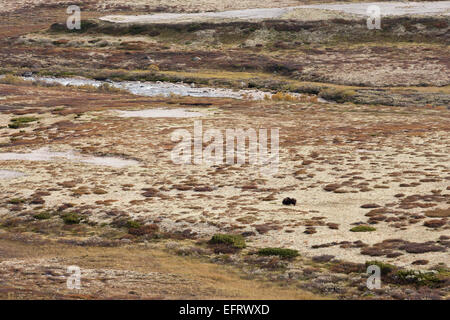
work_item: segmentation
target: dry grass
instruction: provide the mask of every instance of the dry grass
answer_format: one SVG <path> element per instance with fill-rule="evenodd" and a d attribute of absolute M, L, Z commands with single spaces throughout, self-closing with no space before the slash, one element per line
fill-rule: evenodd
<path fill-rule="evenodd" d="M 156 291 L 149 292 L 139 283 L 135 284 L 134 291 L 138 291 L 143 297 L 158 297 L 168 299 L 298 299 L 316 299 L 320 297 L 292 287 L 280 287 L 273 283 L 242 279 L 239 270 L 231 267 L 221 266 L 202 261 L 197 258 L 176 256 L 159 248 L 119 247 L 112 248 L 96 247 L 82 247 L 72 246 L 50 242 L 37 244 L 1 239 L 2 257 L 0 261 L 8 261 L 16 258 L 22 261 L 50 261 L 55 258 L 65 265 L 77 265 L 82 269 L 109 270 L 120 270 L 145 274 L 156 273 L 175 275 L 175 278 L 180 280 L 170 283 L 160 282 Z M 126 274 L 122 277 L 118 277 L 114 284 L 115 288 L 108 288 L 106 284 L 102 291 L 110 292 L 111 295 L 117 295 L 125 289 L 127 280 Z M 40 275 L 38 279 L 33 280 L 37 287 L 29 288 L 36 292 L 26 298 L 43 295 L 50 294 L 52 288 L 46 288 L 39 289 L 38 283 L 45 281 L 46 275 Z M 13 284 L 16 288 L 10 288 L 11 292 L 19 288 L 26 277 L 21 273 L 28 271 L 23 267 L 14 276 Z M 65 298 L 70 298 L 70 292 L 57 282 L 52 289 L 65 293 Z M 97 298 L 93 292 L 93 288 L 87 288 L 80 291 L 83 295 Z M 6 298 L 8 293 L 0 290 L 0 298 Z M 130 294 L 127 298 L 134 298 Z"/>

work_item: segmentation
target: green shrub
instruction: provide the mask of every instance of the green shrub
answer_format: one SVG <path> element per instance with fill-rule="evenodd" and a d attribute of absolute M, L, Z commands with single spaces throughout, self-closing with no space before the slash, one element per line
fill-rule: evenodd
<path fill-rule="evenodd" d="M 20 118 L 15 118 L 11 119 L 11 123 L 7 126 L 10 128 L 15 129 L 19 128 L 26 127 L 28 123 L 33 122 L 38 120 L 37 118 L 33 117 L 18 117 Z"/>
<path fill-rule="evenodd" d="M 375 265 L 379 267 L 382 275 L 386 275 L 392 272 L 396 267 L 390 264 L 381 262 L 382 261 L 366 261 L 365 266 L 366 264 L 366 268 L 370 266 L 371 265 Z"/>
<path fill-rule="evenodd" d="M 74 213 L 67 213 L 62 216 L 62 218 L 65 224 L 78 224 L 80 223 L 82 219 L 78 214 Z"/>
<path fill-rule="evenodd" d="M 49 211 L 46 211 L 42 212 L 33 216 L 35 219 L 40 220 L 46 220 L 51 218 L 52 216 L 50 212 Z"/>
<path fill-rule="evenodd" d="M 209 244 L 225 244 L 232 247 L 241 249 L 246 247 L 245 240 L 241 235 L 220 234 L 216 234 L 210 239 Z"/>
<path fill-rule="evenodd" d="M 282 248 L 264 248 L 259 250 L 257 254 L 263 256 L 279 256 L 283 258 L 292 258 L 296 257 L 300 255 L 298 251 L 297 250 Z"/>
<path fill-rule="evenodd" d="M 376 231 L 376 228 L 369 226 L 359 225 L 361 226 L 357 226 L 350 229 L 350 231 L 355 232 L 367 232 Z"/>
<path fill-rule="evenodd" d="M 397 281 L 403 284 L 414 284 L 420 286 L 425 286 L 434 287 L 440 284 L 442 281 L 435 273 L 431 272 L 424 272 L 417 270 L 400 270 L 396 273 L 395 277 Z"/>
<path fill-rule="evenodd" d="M 141 223 L 137 221 L 132 220 L 128 220 L 126 224 L 126 227 L 129 229 L 137 229 L 141 227 Z"/>

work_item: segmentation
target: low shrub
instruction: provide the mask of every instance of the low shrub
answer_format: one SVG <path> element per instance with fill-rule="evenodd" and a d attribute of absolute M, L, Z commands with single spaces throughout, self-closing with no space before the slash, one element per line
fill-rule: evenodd
<path fill-rule="evenodd" d="M 321 98 L 326 99 L 324 100 L 334 101 L 339 103 L 343 103 L 351 100 L 351 98 L 357 93 L 353 90 L 345 90 L 341 89 L 327 88 L 329 89 L 324 89 L 320 91 L 319 96 Z"/>
<path fill-rule="evenodd" d="M 396 272 L 394 279 L 401 284 L 413 284 L 419 286 L 437 287 L 442 281 L 435 272 L 425 272 L 417 270 L 400 270 Z"/>
<path fill-rule="evenodd" d="M 360 225 L 361 226 L 357 226 L 350 229 L 351 232 L 367 232 L 376 231 L 376 228 L 370 226 Z"/>
<path fill-rule="evenodd" d="M 232 247 L 241 249 L 246 247 L 245 240 L 242 235 L 221 234 L 216 234 L 209 240 L 209 244 L 225 244 Z"/>
<path fill-rule="evenodd" d="M 375 261 L 366 261 L 365 266 L 366 264 L 366 268 L 372 265 L 375 265 L 379 267 L 382 275 L 386 275 L 390 273 L 394 270 L 396 269 L 396 267 L 390 264 L 379 261 L 377 261 L 373 260 Z"/>
<path fill-rule="evenodd" d="M 137 229 L 141 227 L 142 226 L 140 222 L 132 220 L 128 220 L 126 223 L 126 227 L 129 229 Z"/>
<path fill-rule="evenodd" d="M 52 216 L 50 212 L 49 211 L 46 211 L 42 212 L 33 216 L 35 219 L 40 220 L 46 220 L 51 218 Z"/>
<path fill-rule="evenodd" d="M 28 123 L 37 121 L 38 119 L 34 117 L 17 117 L 19 118 L 15 118 L 11 119 L 11 123 L 7 126 L 10 128 L 11 128 L 15 129 L 25 127 L 29 124 Z"/>
<path fill-rule="evenodd" d="M 25 200 L 20 198 L 15 198 L 11 199 L 7 202 L 10 204 L 20 204 L 25 202 Z"/>
<path fill-rule="evenodd" d="M 75 224 L 79 224 L 83 218 L 78 215 L 79 214 L 73 213 L 69 213 L 62 215 L 62 218 L 65 224 L 70 224 L 68 225 Z"/>
<path fill-rule="evenodd" d="M 298 251 L 293 249 L 279 248 L 263 248 L 258 251 L 257 254 L 263 256 L 278 256 L 284 258 L 292 258 L 296 257 L 300 255 Z"/>
<path fill-rule="evenodd" d="M 150 235 L 154 235 L 159 231 L 159 227 L 155 224 L 148 224 L 150 225 L 146 225 L 135 228 L 129 228 L 128 233 L 134 235 L 139 236 Z"/>

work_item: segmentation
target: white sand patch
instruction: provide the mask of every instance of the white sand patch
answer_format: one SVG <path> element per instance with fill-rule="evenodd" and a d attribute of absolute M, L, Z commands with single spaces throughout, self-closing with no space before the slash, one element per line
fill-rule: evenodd
<path fill-rule="evenodd" d="M 146 15 L 111 15 L 100 18 L 100 20 L 116 23 L 133 23 L 186 22 L 200 20 L 247 19 L 274 19 L 281 18 L 292 10 L 299 9 L 312 9 L 335 10 L 350 14 L 367 15 L 366 10 L 371 5 L 376 5 L 380 7 L 382 16 L 413 15 L 435 15 L 439 14 L 450 15 L 450 1 L 435 1 L 433 2 L 382 2 L 360 3 L 334 4 L 335 3 L 275 8 L 250 9 L 215 12 L 190 13 L 186 14 L 182 13 L 162 13 Z"/>
<path fill-rule="evenodd" d="M 334 4 L 333 3 L 302 6 L 299 8 L 311 8 L 342 11 L 346 13 L 362 15 L 367 15 L 367 8 L 372 5 L 376 5 L 380 7 L 380 12 L 382 16 L 414 15 L 435 15 L 439 14 L 450 15 L 450 1 L 436 1 L 434 2 L 382 2 L 360 3 Z"/>
<path fill-rule="evenodd" d="M 134 160 L 129 160 L 113 157 L 100 157 L 86 156 L 74 153 L 73 151 L 59 152 L 53 152 L 46 148 L 40 148 L 40 149 L 32 151 L 28 153 L 17 153 L 13 152 L 7 153 L 0 153 L 0 161 L 16 160 L 31 161 L 54 161 L 58 159 L 65 159 L 70 161 L 79 162 L 96 165 L 102 166 L 106 166 L 118 168 L 126 167 L 136 165 L 139 163 Z"/>
<path fill-rule="evenodd" d="M 24 176 L 25 174 L 21 172 L 9 170 L 0 170 L 0 179 L 4 179 L 8 180 Z"/>

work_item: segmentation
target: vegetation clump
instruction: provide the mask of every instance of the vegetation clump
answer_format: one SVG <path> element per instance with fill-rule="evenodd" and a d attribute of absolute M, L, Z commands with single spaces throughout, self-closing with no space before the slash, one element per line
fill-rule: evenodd
<path fill-rule="evenodd" d="M 65 224 L 71 225 L 74 224 L 79 224 L 83 218 L 78 215 L 79 214 L 73 213 L 68 213 L 63 215 L 62 214 L 62 218 Z"/>
<path fill-rule="evenodd" d="M 140 222 L 133 220 L 128 220 L 126 223 L 126 227 L 129 229 L 134 229 L 132 228 L 136 229 L 141 227 L 142 226 Z"/>
<path fill-rule="evenodd" d="M 288 93 L 278 92 L 270 96 L 266 94 L 264 97 L 265 100 L 280 101 L 287 101 L 291 102 L 293 101 L 297 101 L 298 99 L 297 97 Z"/>
<path fill-rule="evenodd" d="M 246 247 L 245 239 L 241 235 L 221 234 L 216 234 L 209 240 L 209 244 L 223 244 L 234 248 L 241 249 Z"/>
<path fill-rule="evenodd" d="M 50 212 L 49 211 L 46 211 L 42 212 L 33 216 L 35 219 L 40 220 L 46 220 L 51 218 L 52 216 Z"/>
<path fill-rule="evenodd" d="M 321 90 L 319 94 L 319 97 L 329 101 L 336 101 L 334 102 L 342 103 L 347 102 L 352 100 L 352 97 L 356 95 L 356 92 L 353 90 L 347 90 L 339 89 L 330 88 L 322 90 Z"/>
<path fill-rule="evenodd" d="M 298 251 L 293 249 L 279 248 L 263 248 L 258 251 L 257 254 L 263 256 L 278 256 L 282 258 L 294 258 L 300 255 Z"/>
<path fill-rule="evenodd" d="M 394 279 L 401 284 L 413 284 L 419 286 L 437 287 L 443 281 L 438 277 L 437 272 L 428 271 L 428 272 L 424 271 L 414 270 L 400 270 L 396 272 Z"/>
<path fill-rule="evenodd" d="M 16 76 L 12 74 L 7 74 L 1 78 L 0 79 L 0 83 L 5 84 L 22 84 L 26 83 L 26 80 L 25 80 L 20 77 Z"/>
<path fill-rule="evenodd" d="M 15 198 L 11 199 L 7 202 L 10 204 L 20 204 L 25 202 L 25 200 L 20 198 Z"/>
<path fill-rule="evenodd" d="M 11 119 L 11 123 L 7 126 L 10 128 L 15 129 L 25 127 L 29 124 L 28 123 L 37 121 L 38 119 L 34 117 L 17 117 L 19 118 L 15 118 Z"/>
<path fill-rule="evenodd" d="M 379 261 L 375 261 L 375 260 L 373 261 L 366 261 L 365 266 L 366 264 L 366 268 L 372 265 L 375 265 L 379 267 L 382 275 L 386 275 L 391 273 L 392 271 L 396 269 L 397 268 L 393 265 Z"/>
<path fill-rule="evenodd" d="M 350 229 L 351 232 L 369 232 L 376 231 L 376 228 L 370 226 L 360 225 L 361 226 L 357 226 Z"/>
<path fill-rule="evenodd" d="M 146 225 L 135 228 L 129 228 L 128 231 L 129 234 L 137 236 L 144 236 L 148 235 L 152 236 L 156 236 L 158 231 L 159 231 L 159 227 L 155 224 L 148 224 L 150 225 Z"/>

